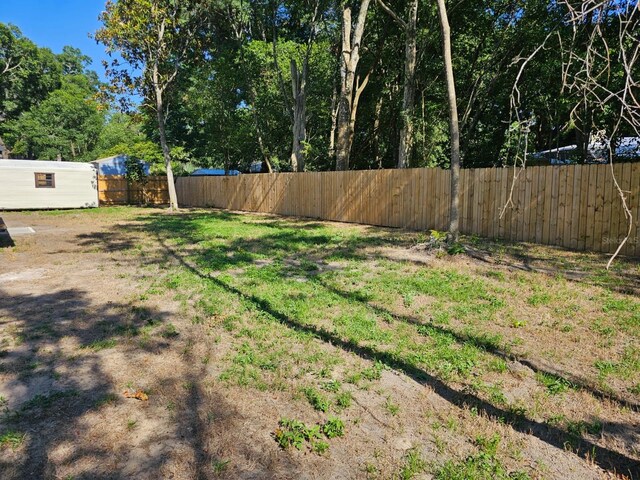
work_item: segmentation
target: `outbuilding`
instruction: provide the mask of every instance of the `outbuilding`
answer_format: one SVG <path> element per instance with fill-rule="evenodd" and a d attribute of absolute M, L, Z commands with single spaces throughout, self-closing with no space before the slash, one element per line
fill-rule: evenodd
<path fill-rule="evenodd" d="M 100 176 L 124 176 L 128 170 L 126 165 L 127 159 L 127 155 L 117 155 L 96 160 L 90 163 L 95 165 Z M 150 174 L 150 165 L 145 162 L 141 162 L 145 176 Z"/>
<path fill-rule="evenodd" d="M 226 171 L 223 169 L 200 168 L 193 171 L 190 175 L 193 176 L 237 176 L 241 173 L 237 170 L 230 170 Z"/>
<path fill-rule="evenodd" d="M 41 209 L 98 207 L 97 175 L 95 166 L 88 163 L 30 160 L 0 160 L 0 209 Z"/>

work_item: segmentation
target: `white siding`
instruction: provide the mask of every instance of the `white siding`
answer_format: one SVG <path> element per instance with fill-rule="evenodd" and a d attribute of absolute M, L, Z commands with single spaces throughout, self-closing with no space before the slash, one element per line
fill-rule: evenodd
<path fill-rule="evenodd" d="M 88 164 L 74 164 L 68 162 L 28 161 L 0 161 L 0 209 L 40 209 L 98 207 L 97 179 L 95 168 Z M 55 173 L 55 188 L 35 188 L 35 172 L 40 173 Z"/>

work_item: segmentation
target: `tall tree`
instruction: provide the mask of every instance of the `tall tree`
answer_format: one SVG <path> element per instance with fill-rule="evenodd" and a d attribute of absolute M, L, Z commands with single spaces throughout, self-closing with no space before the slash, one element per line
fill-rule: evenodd
<path fill-rule="evenodd" d="M 63 78 L 62 87 L 51 93 L 45 100 L 34 106 L 9 125 L 7 138 L 11 140 L 13 154 L 38 159 L 52 159 L 59 156 L 65 160 L 78 161 L 90 160 L 92 151 L 103 127 L 104 116 L 94 98 L 96 90 L 90 83 L 90 79 L 82 75 L 68 75 Z"/>
<path fill-rule="evenodd" d="M 107 70 L 114 83 L 121 86 L 132 87 L 142 94 L 146 102 L 146 107 L 155 111 L 160 142 L 166 170 L 171 209 L 178 209 L 178 204 L 171 162 L 171 152 L 166 132 L 166 120 L 169 107 L 165 101 L 167 92 L 187 65 L 204 57 L 206 53 L 204 46 L 206 35 L 204 27 L 210 17 L 210 5 L 208 0 L 109 0 L 100 18 L 104 25 L 96 33 L 96 39 L 106 46 L 109 53 L 118 52 L 130 68 L 124 70 L 116 59 Z"/>
<path fill-rule="evenodd" d="M 459 234 L 459 189 L 460 155 L 459 125 L 457 107 L 457 100 L 451 50 L 451 34 L 445 2 L 445 0 L 437 0 L 438 13 L 442 32 L 443 56 L 448 97 L 451 150 L 451 197 L 449 229 L 449 237 L 450 241 L 457 241 Z"/>
<path fill-rule="evenodd" d="M 398 15 L 388 6 L 381 0 L 376 0 L 382 9 L 403 29 L 405 37 L 405 54 L 404 77 L 402 116 L 402 128 L 400 134 L 400 139 L 398 155 L 398 168 L 407 168 L 409 165 L 413 142 L 415 95 L 416 88 L 415 81 L 417 61 L 417 28 L 418 0 L 410 0 L 407 7 L 407 19 L 405 20 Z"/>
<path fill-rule="evenodd" d="M 361 0 L 359 5 L 358 16 L 354 25 L 352 21 L 352 8 L 348 1 L 344 3 L 342 9 L 342 41 L 340 73 L 341 77 L 341 85 L 336 128 L 337 133 L 335 151 L 336 149 L 336 170 L 348 170 L 354 132 L 353 128 L 359 97 L 368 80 L 368 76 L 361 82 L 356 76 L 356 71 L 360 57 L 362 39 L 370 0 Z"/>
<path fill-rule="evenodd" d="M 306 104 L 309 60 L 315 37 L 317 28 L 316 24 L 321 1 L 316 0 L 308 27 L 309 32 L 306 41 L 305 50 L 303 56 L 301 70 L 299 70 L 295 58 L 291 58 L 291 74 L 293 105 L 292 104 L 293 118 L 292 130 L 293 136 L 293 141 L 291 157 L 291 163 L 293 171 L 304 171 L 305 167 L 305 153 L 306 133 L 307 111 Z"/>

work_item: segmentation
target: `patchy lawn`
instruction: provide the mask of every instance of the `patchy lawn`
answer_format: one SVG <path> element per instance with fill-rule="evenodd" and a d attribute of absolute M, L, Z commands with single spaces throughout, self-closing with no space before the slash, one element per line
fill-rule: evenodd
<path fill-rule="evenodd" d="M 33 226 L 38 234 L 13 238 L 15 246 L 0 249 L 0 464 L 3 478 L 304 478 L 568 479 L 640 478 L 640 264 L 622 259 L 610 273 L 603 269 L 605 257 L 525 244 L 515 245 L 465 238 L 470 255 L 438 256 L 411 247 L 424 240 L 421 234 L 369 227 L 202 210 L 170 214 L 153 209 L 113 208 L 87 211 L 2 213 L 6 224 Z"/>

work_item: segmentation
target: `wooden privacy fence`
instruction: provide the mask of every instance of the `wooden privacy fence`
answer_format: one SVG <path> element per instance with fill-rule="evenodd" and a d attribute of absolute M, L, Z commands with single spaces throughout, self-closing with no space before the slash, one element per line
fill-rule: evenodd
<path fill-rule="evenodd" d="M 450 171 L 426 167 L 419 169 L 292 173 L 241 175 L 236 177 L 182 177 L 177 180 L 178 203 L 187 206 L 210 207 L 308 217 L 337 221 L 422 230 L 427 229 L 446 230 L 448 225 L 450 196 Z M 513 190 L 512 203 L 501 218 L 500 213 L 508 199 L 514 173 L 514 168 L 462 169 L 460 181 L 460 228 L 463 233 L 515 241 L 523 241 L 562 246 L 574 249 L 613 252 L 627 232 L 627 224 L 619 197 L 614 186 L 609 165 L 532 166 L 520 173 Z M 640 256 L 640 163 L 614 164 L 614 171 L 632 209 L 634 222 L 632 234 L 622 253 Z"/>
<path fill-rule="evenodd" d="M 98 187 L 99 201 L 100 205 L 121 205 L 134 204 L 138 205 L 143 204 L 160 205 L 169 203 L 167 181 L 166 177 L 161 176 L 151 177 L 147 177 L 146 182 L 144 183 L 130 181 L 124 176 L 98 176 Z"/>

